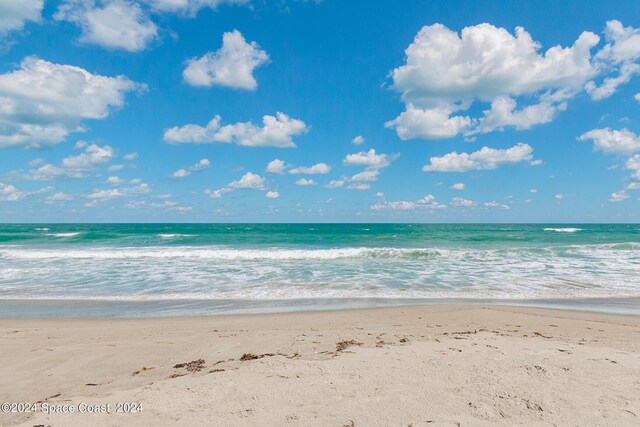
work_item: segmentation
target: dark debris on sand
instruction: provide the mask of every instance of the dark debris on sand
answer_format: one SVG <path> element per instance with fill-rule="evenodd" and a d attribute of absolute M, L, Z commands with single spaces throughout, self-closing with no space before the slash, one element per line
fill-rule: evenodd
<path fill-rule="evenodd" d="M 175 369 L 182 368 L 186 369 L 189 372 L 193 373 L 198 372 L 205 368 L 205 360 L 203 359 L 198 359 L 187 363 L 183 363 L 177 364 L 174 367 Z"/>

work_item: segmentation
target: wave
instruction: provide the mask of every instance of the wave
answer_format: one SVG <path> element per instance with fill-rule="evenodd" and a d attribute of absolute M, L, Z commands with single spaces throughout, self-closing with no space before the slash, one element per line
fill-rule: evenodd
<path fill-rule="evenodd" d="M 568 233 L 572 233 L 576 232 L 581 231 L 583 230 L 580 228 L 574 228 L 568 227 L 566 228 L 544 228 L 544 231 L 564 232 Z"/>
<path fill-rule="evenodd" d="M 182 258 L 232 260 L 331 260 L 351 258 L 434 258 L 451 251 L 445 249 L 423 248 L 363 248 L 299 249 L 280 248 L 258 249 L 206 248 L 190 246 L 173 247 L 157 246 L 142 248 L 129 247 L 115 248 L 49 249 L 26 249 L 15 247 L 11 249 L 0 250 L 0 255 L 8 258 L 31 259 L 50 259 L 54 258 L 75 259 L 120 259 L 143 258 Z"/>
<path fill-rule="evenodd" d="M 185 234 L 176 233 L 172 234 L 158 234 L 158 237 L 169 239 L 171 238 L 184 237 L 190 237 L 194 235 L 190 234 Z"/>
<path fill-rule="evenodd" d="M 74 237 L 79 235 L 81 233 L 79 232 L 64 232 L 62 233 L 54 233 L 46 234 L 47 236 L 60 237 Z"/>
<path fill-rule="evenodd" d="M 40 228 L 36 228 L 33 230 L 40 231 L 48 231 L 51 229 L 44 227 L 38 227 Z"/>

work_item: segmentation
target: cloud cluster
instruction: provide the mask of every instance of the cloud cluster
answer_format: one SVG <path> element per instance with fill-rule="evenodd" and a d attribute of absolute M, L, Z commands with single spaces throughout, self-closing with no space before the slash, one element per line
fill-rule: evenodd
<path fill-rule="evenodd" d="M 485 202 L 482 203 L 471 200 L 458 197 L 454 197 L 449 204 L 439 203 L 433 195 L 430 194 L 416 201 L 388 201 L 384 200 L 384 196 L 369 208 L 375 211 L 388 210 L 403 211 L 424 210 L 432 212 L 449 208 L 454 208 L 467 209 L 471 208 L 488 209 L 493 208 L 509 210 L 509 206 L 495 201 Z"/>
<path fill-rule="evenodd" d="M 18 180 L 41 181 L 49 181 L 61 178 L 84 178 L 88 176 L 98 167 L 111 161 L 117 157 L 115 149 L 108 145 L 100 146 L 94 144 L 86 145 L 83 143 L 78 143 L 75 148 L 84 150 L 85 151 L 77 155 L 72 155 L 65 158 L 57 165 L 49 163 L 39 166 L 43 162 L 29 162 L 35 166 L 27 172 L 17 171 L 13 171 L 8 174 L 11 178 Z"/>
<path fill-rule="evenodd" d="M 217 190 L 206 190 L 203 192 L 213 198 L 220 198 L 225 194 L 238 190 L 257 190 L 266 191 L 265 195 L 269 198 L 275 198 L 279 197 L 279 193 L 276 191 L 269 191 L 266 187 L 266 180 L 265 178 L 251 172 L 248 172 L 239 179 L 231 182 L 226 186 Z"/>
<path fill-rule="evenodd" d="M 528 144 L 520 143 L 515 146 L 507 149 L 494 149 L 485 146 L 478 151 L 471 153 L 462 153 L 452 152 L 440 157 L 430 157 L 430 163 L 423 167 L 423 171 L 434 172 L 465 172 L 471 170 L 490 170 L 495 169 L 501 165 L 515 164 L 524 161 L 531 161 L 533 149 Z"/>
<path fill-rule="evenodd" d="M 640 181 L 640 137 L 627 129 L 615 130 L 608 128 L 599 128 L 586 132 L 578 137 L 579 141 L 591 140 L 594 146 L 594 150 L 603 152 L 606 154 L 620 154 L 628 156 L 624 164 L 624 168 L 630 172 L 630 178 L 635 181 Z M 632 182 L 620 190 L 611 194 L 610 201 L 615 202 L 620 202 L 630 197 L 626 191 L 640 189 L 640 183 L 636 182 Z"/>
<path fill-rule="evenodd" d="M 289 171 L 290 174 L 326 174 L 330 172 L 332 168 L 328 165 L 324 163 L 318 163 L 314 165 L 307 167 L 297 167 L 290 170 Z"/>
<path fill-rule="evenodd" d="M 339 179 L 330 181 L 325 187 L 328 188 L 337 188 L 349 184 L 345 189 L 352 190 L 367 190 L 371 188 L 371 182 L 377 181 L 380 172 L 391 164 L 399 155 L 395 154 L 391 155 L 382 153 L 377 154 L 374 148 L 369 150 L 346 155 L 342 162 L 346 166 L 353 166 L 364 167 L 364 170 L 350 177 L 344 176 Z"/>
<path fill-rule="evenodd" d="M 65 0 L 59 6 L 54 16 L 56 20 L 70 22 L 78 26 L 81 31 L 80 42 L 97 45 L 110 49 L 119 49 L 131 52 L 138 52 L 144 50 L 155 40 L 159 38 L 159 30 L 157 25 L 151 18 L 151 14 L 173 13 L 188 17 L 194 17 L 198 11 L 204 8 L 216 9 L 220 4 L 246 4 L 249 0 Z M 38 3 L 33 0 L 21 0 L 21 2 Z M 39 0 L 40 9 L 43 0 Z"/>
<path fill-rule="evenodd" d="M 243 122 L 221 126 L 221 118 L 218 114 L 205 126 L 190 124 L 179 127 L 174 127 L 166 130 L 164 134 L 164 141 L 173 144 L 196 143 L 200 144 L 207 143 L 232 143 L 244 146 L 261 147 L 276 147 L 287 148 L 296 146 L 292 139 L 295 136 L 307 132 L 308 128 L 303 121 L 291 118 L 285 114 L 278 112 L 276 116 L 264 115 L 262 126 L 257 126 L 250 122 Z"/>
<path fill-rule="evenodd" d="M 625 83 L 639 71 L 640 48 L 638 30 L 623 26 L 619 21 L 608 21 L 605 32 L 606 45 L 593 56 L 590 51 L 600 42 L 600 37 L 590 32 L 584 31 L 570 47 L 554 46 L 543 52 L 541 47 L 523 27 L 517 27 L 514 33 L 487 23 L 463 28 L 459 34 L 439 23 L 423 27 L 405 52 L 405 63 L 391 72 L 392 88 L 401 94 L 406 109 L 396 118 L 386 123 L 387 127 L 394 128 L 401 139 L 432 139 L 449 138 L 461 134 L 470 136 L 511 127 L 522 130 L 553 120 L 558 113 L 567 108 L 567 101 L 586 89 L 595 100 L 611 95 L 619 85 Z M 479 118 L 465 113 L 476 102 L 488 104 L 489 108 Z M 617 77 L 605 77 L 600 87 L 593 80 L 617 71 Z M 527 105 L 521 106 L 523 99 Z"/>
<path fill-rule="evenodd" d="M 109 77 L 91 73 L 79 67 L 56 64 L 34 57 L 27 57 L 20 63 L 20 69 L 0 75 L 0 147 L 40 148 L 57 144 L 65 139 L 68 133 L 82 131 L 81 120 L 86 119 L 105 119 L 112 110 L 123 106 L 126 94 L 141 86 L 123 76 Z"/>
<path fill-rule="evenodd" d="M 184 81 L 191 85 L 209 87 L 214 86 L 223 86 L 238 89 L 253 90 L 258 86 L 253 74 L 254 69 L 268 62 L 269 56 L 265 51 L 261 50 L 256 42 L 247 43 L 240 31 L 236 31 L 223 33 L 223 43 L 221 48 L 215 52 L 208 52 L 202 57 L 189 60 L 183 74 Z"/>
<path fill-rule="evenodd" d="M 171 175 L 172 178 L 179 179 L 184 178 L 190 175 L 195 172 L 199 172 L 209 168 L 210 166 L 210 160 L 206 159 L 202 159 L 195 164 L 186 168 L 183 168 L 176 171 Z"/>
<path fill-rule="evenodd" d="M 72 22 L 80 27 L 81 31 L 80 42 L 99 45 L 106 48 L 115 49 L 121 49 L 131 52 L 138 52 L 143 50 L 154 40 L 158 37 L 158 29 L 138 3 L 127 0 L 108 0 L 98 2 L 91 0 L 68 0 L 60 5 L 54 16 L 56 20 Z"/>
<path fill-rule="evenodd" d="M 13 31 L 20 31 L 28 21 L 37 22 L 41 21 L 41 13 L 45 0 L 5 0 L 0 2 L 0 39 Z"/>

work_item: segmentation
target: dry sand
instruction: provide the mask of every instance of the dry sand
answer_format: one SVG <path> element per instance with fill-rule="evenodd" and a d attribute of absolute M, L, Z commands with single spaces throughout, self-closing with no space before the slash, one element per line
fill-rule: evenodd
<path fill-rule="evenodd" d="M 451 305 L 285 314 L 138 319 L 0 319 L 0 402 L 42 402 L 51 405 L 71 405 L 77 412 L 81 405 L 110 405 L 110 413 L 37 414 L 0 413 L 0 425 L 104 426 L 108 425 L 321 426 L 614 425 L 640 425 L 640 317 L 524 308 Z M 118 402 L 141 404 L 142 413 L 115 413 Z"/>

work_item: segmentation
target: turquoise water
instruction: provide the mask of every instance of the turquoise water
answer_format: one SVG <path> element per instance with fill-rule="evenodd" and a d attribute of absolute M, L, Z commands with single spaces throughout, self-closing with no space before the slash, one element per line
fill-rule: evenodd
<path fill-rule="evenodd" d="M 629 298 L 640 297 L 640 225 L 461 224 L 58 224 L 2 224 L 0 228 L 0 300 L 30 300 L 150 302 L 180 306 L 185 301 L 210 301 L 231 312 L 235 306 L 266 302 L 273 307 L 308 306 L 319 300 L 331 306 L 331 301 L 360 301 L 365 306 L 390 302 L 457 299 L 518 301 L 554 299 Z"/>

